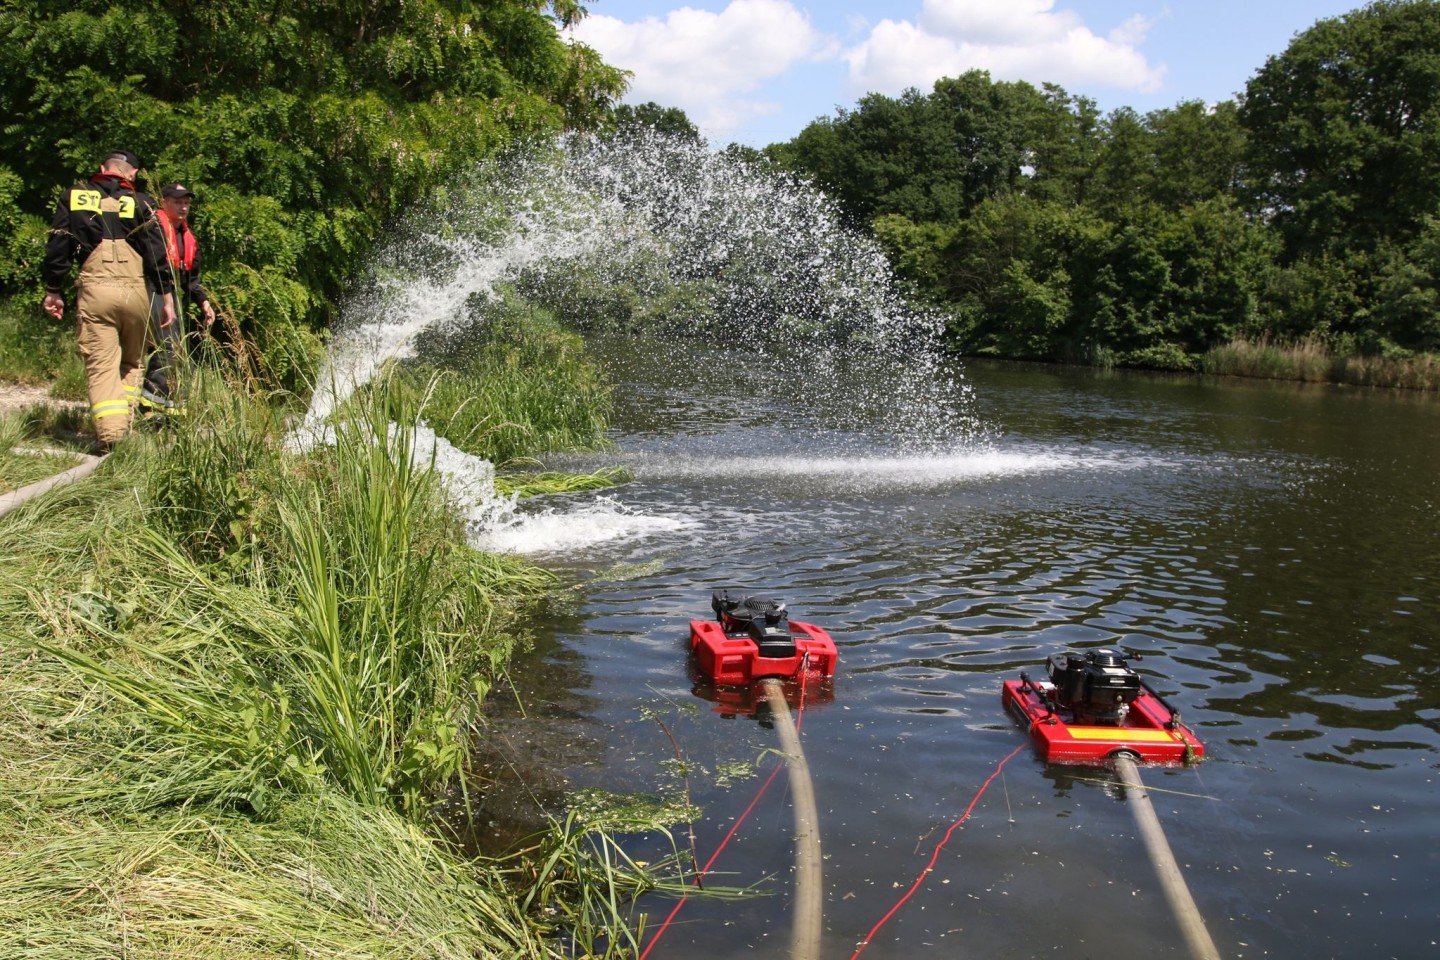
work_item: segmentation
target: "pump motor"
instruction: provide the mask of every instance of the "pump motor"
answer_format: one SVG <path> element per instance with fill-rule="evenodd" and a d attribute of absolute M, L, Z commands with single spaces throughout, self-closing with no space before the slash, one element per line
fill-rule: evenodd
<path fill-rule="evenodd" d="M 1109 649 L 1096 649 L 1085 653 L 1063 652 L 1052 654 L 1047 660 L 1047 672 L 1054 686 L 1054 695 L 1060 706 L 1070 710 L 1077 724 L 1122 725 L 1132 704 L 1142 693 L 1141 678 L 1125 664 L 1126 656 Z"/>

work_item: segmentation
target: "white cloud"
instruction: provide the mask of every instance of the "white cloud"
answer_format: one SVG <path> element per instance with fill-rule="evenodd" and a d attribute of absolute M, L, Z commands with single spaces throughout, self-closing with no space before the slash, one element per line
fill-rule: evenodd
<path fill-rule="evenodd" d="M 1026 80 L 1033 83 L 1056 82 L 1076 93 L 1103 86 L 1133 92 L 1152 92 L 1159 89 L 1165 68 L 1151 66 L 1138 48 L 1150 24 L 1145 18 L 1134 15 L 1104 37 L 1092 32 L 1074 10 L 1054 10 L 1054 0 L 925 0 L 916 20 L 881 20 L 863 42 L 845 51 L 852 91 L 857 94 L 873 91 L 892 95 L 911 85 L 925 91 L 941 76 L 956 76 L 970 69 L 988 70 L 996 80 Z"/>
<path fill-rule="evenodd" d="M 946 37 L 962 37 L 973 43 L 1005 45 L 1029 45 L 1061 39 L 1068 30 L 1081 25 L 1079 16 L 1071 11 L 1052 12 L 1053 0 L 1007 0 L 1000 2 L 981 0 L 925 0 L 918 20 L 924 29 Z"/>
<path fill-rule="evenodd" d="M 828 42 L 789 0 L 734 0 L 718 13 L 683 7 L 669 12 L 663 20 L 652 16 L 631 24 L 594 12 L 574 29 L 576 39 L 595 48 L 608 63 L 634 72 L 627 102 L 653 102 L 680 107 L 713 140 L 744 126 L 747 120 L 777 112 L 778 104 L 748 95 L 801 62 L 822 55 Z"/>

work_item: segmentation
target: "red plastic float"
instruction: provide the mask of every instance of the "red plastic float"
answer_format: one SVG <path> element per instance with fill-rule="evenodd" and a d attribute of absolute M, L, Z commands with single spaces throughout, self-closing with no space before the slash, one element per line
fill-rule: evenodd
<path fill-rule="evenodd" d="M 1204 756 L 1204 747 L 1192 731 L 1180 722 L 1180 715 L 1123 662 L 1140 657 L 1101 649 L 1082 654 L 1056 653 L 1047 660 L 1048 681 L 1034 681 L 1022 672 L 1020 680 L 1003 681 L 1002 700 L 1009 711 L 1025 726 L 1042 758 L 1048 762 L 1097 765 L 1123 755 L 1145 763 L 1176 764 L 1196 762 Z"/>
<path fill-rule="evenodd" d="M 822 628 L 810 623 L 790 620 L 782 601 L 748 596 L 732 596 L 728 590 L 715 590 L 712 597 L 715 620 L 691 620 L 690 644 L 697 668 L 706 679 L 718 685 L 747 686 L 762 679 L 773 678 L 808 683 L 823 681 L 833 676 L 838 659 L 835 643 Z"/>

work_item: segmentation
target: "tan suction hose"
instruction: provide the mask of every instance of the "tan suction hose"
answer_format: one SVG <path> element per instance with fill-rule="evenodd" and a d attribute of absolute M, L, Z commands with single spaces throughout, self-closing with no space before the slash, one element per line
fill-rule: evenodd
<path fill-rule="evenodd" d="M 817 809 L 813 784 L 794 723 L 779 679 L 771 678 L 761 682 L 787 764 L 794 809 L 796 858 L 795 905 L 793 918 L 790 960 L 818 960 L 820 948 L 822 909 L 822 867 Z"/>
<path fill-rule="evenodd" d="M 64 472 L 10 492 L 0 495 L 0 516 L 7 514 L 29 500 L 59 486 L 86 476 L 96 468 L 104 457 L 87 456 L 84 462 Z"/>
<path fill-rule="evenodd" d="M 1211 938 L 1172 853 L 1134 761 L 1129 756 L 1121 755 L 1114 759 L 1114 768 L 1127 788 L 1127 800 L 1134 814 L 1138 830 L 1155 869 L 1162 888 L 1180 927 L 1193 960 L 1220 960 L 1220 955 Z"/>

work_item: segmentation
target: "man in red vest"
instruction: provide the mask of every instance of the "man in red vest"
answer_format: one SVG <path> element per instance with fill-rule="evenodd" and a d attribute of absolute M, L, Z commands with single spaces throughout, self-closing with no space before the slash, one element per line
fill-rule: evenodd
<path fill-rule="evenodd" d="M 216 318 L 208 293 L 199 282 L 200 265 L 198 243 L 187 221 L 194 194 L 182 183 L 173 183 L 163 187 L 158 219 L 163 233 L 170 270 L 177 293 L 185 299 L 178 305 L 179 317 L 184 318 L 186 302 L 199 305 L 204 328 L 208 330 Z M 143 405 L 164 410 L 177 410 L 174 393 L 175 367 L 183 337 L 182 322 L 167 327 L 158 324 L 158 315 L 155 327 L 156 347 L 147 367 L 140 401 Z"/>

